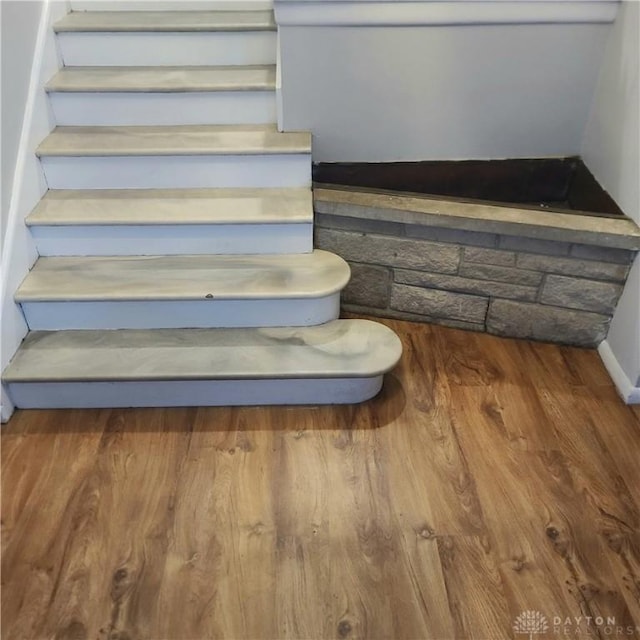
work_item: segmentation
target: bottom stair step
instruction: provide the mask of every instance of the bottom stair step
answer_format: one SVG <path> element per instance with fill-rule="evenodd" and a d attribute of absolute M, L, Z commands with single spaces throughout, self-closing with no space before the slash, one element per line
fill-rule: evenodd
<path fill-rule="evenodd" d="M 336 404 L 361 402 L 374 396 L 381 388 L 384 373 L 393 368 L 401 356 L 402 348 L 399 338 L 386 326 L 367 320 L 335 320 L 319 326 L 246 329 L 222 329 L 38 331 L 29 334 L 2 376 L 12 400 L 18 408 L 84 408 L 107 407 L 269 405 L 276 404 Z"/>

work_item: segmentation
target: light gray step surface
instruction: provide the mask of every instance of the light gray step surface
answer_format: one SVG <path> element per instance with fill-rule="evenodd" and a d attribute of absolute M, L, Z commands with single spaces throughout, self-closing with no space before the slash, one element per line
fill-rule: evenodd
<path fill-rule="evenodd" d="M 184 67 L 66 67 L 56 74 L 46 86 L 56 123 L 61 126 L 237 125 L 274 123 L 277 118 L 275 91 L 275 65 L 250 66 Z"/>
<path fill-rule="evenodd" d="M 57 127 L 41 144 L 37 150 L 48 186 L 52 189 L 124 189 L 250 187 L 306 187 L 311 185 L 311 136 L 309 132 L 279 133 L 274 124 L 266 125 L 212 125 L 80 127 L 76 126 Z"/>
<path fill-rule="evenodd" d="M 62 69 L 46 84 L 47 92 L 151 92 L 155 93 L 172 92 L 264 91 L 275 91 L 275 65 L 255 65 L 249 66 L 190 67 L 67 67 Z"/>
<path fill-rule="evenodd" d="M 335 255 L 320 251 L 304 254 L 223 256 L 187 255 L 136 257 L 40 257 L 15 294 L 31 330 L 96 329 L 131 329 L 308 326 L 338 319 L 341 290 L 349 280 L 350 272 L 347 263 Z"/>
<path fill-rule="evenodd" d="M 286 327 L 243 329 L 208 329 L 31 332 L 2 376 L 5 382 L 173 380 L 226 379 L 364 377 L 380 375 L 395 366 L 401 354 L 400 341 L 392 331 L 383 325 L 367 320 L 338 320 L 313 327 Z"/>
<path fill-rule="evenodd" d="M 224 225 L 311 224 L 313 220 L 312 191 L 304 188 L 262 189 L 220 189 L 73 190 L 49 190 L 26 220 L 27 226 L 127 225 L 201 225 L 205 224 Z"/>
<path fill-rule="evenodd" d="M 348 281 L 350 273 L 346 262 L 334 254 L 317 250 L 311 253 L 270 256 L 199 256 L 103 257 L 60 257 L 40 258 L 18 289 L 15 297 L 17 302 L 74 301 L 141 301 L 170 300 L 189 301 L 267 299 L 295 299 L 324 297 L 340 291 Z"/>
<path fill-rule="evenodd" d="M 361 402 L 374 396 L 382 386 L 384 373 L 395 366 L 402 354 L 402 346 L 396 335 L 385 326 L 364 320 L 336 320 L 319 326 L 242 329 L 123 331 L 67 331 L 30 333 L 5 371 L 3 381 L 13 402 L 20 408 L 271 405 L 276 404 L 333 404 Z"/>
<path fill-rule="evenodd" d="M 121 256 L 199 254 L 269 254 L 308 253 L 313 250 L 313 219 L 312 196 L 310 189 L 107 190 L 50 190 L 26 219 L 40 256 Z"/>
<path fill-rule="evenodd" d="M 311 134 L 307 132 L 279 133 L 274 125 L 184 125 L 178 126 L 83 127 L 57 127 L 39 146 L 36 152 L 39 157 L 86 157 L 131 156 L 238 155 L 289 154 L 307 154 L 311 152 Z"/>
<path fill-rule="evenodd" d="M 54 24 L 54 31 L 58 33 L 73 32 L 179 32 L 276 30 L 273 11 L 167 11 L 163 12 L 145 11 L 136 12 L 128 11 L 119 12 L 111 11 L 71 12 Z"/>

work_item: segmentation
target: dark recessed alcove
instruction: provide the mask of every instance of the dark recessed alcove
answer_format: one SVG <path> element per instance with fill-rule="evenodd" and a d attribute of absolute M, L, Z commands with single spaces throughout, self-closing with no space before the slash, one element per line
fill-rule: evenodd
<path fill-rule="evenodd" d="M 624 215 L 615 202 L 601 186 L 579 156 L 563 158 L 410 162 L 378 163 L 320 163 L 313 166 L 313 182 L 371 189 L 378 189 L 490 202 L 492 204 L 517 205 L 522 208 L 541 208 L 558 212 L 617 217 Z"/>

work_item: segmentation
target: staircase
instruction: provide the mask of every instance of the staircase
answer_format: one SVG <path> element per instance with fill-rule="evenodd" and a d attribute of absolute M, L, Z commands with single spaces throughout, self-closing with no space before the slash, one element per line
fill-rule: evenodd
<path fill-rule="evenodd" d="M 31 331 L 2 376 L 13 403 L 20 408 L 351 403 L 365 400 L 379 392 L 384 373 L 394 367 L 402 353 L 399 340 L 389 329 L 368 320 L 338 320 L 340 291 L 349 281 L 349 266 L 336 255 L 313 249 L 313 214 L 311 190 L 311 137 L 308 132 L 277 132 L 275 89 L 276 34 L 272 11 L 73 11 L 54 26 L 65 67 L 45 86 L 58 127 L 37 148 L 49 191 L 26 220 L 41 256 L 15 294 Z"/>

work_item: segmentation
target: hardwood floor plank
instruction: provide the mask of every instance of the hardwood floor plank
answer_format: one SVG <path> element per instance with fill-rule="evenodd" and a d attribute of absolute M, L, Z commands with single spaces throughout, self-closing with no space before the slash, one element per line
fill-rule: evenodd
<path fill-rule="evenodd" d="M 76 549 L 93 548 L 90 539 L 94 534 L 92 510 L 95 502 L 90 479 L 98 446 L 110 412 L 96 411 L 78 412 L 61 411 L 57 412 L 18 412 L 7 431 L 2 433 L 2 519 L 3 523 L 2 578 L 2 638 L 42 638 L 44 617 L 60 613 L 52 604 L 62 591 L 67 591 L 69 599 L 64 608 L 76 621 L 76 627 L 83 627 L 93 613 L 87 600 L 80 595 L 90 587 L 86 570 L 76 564 Z M 66 582 L 71 565 L 76 565 L 71 584 Z"/>
<path fill-rule="evenodd" d="M 443 373 L 443 349 L 437 349 L 438 335 L 429 329 L 413 333 L 404 340 L 404 357 L 396 373 L 401 382 L 404 398 L 402 421 L 394 431 L 390 431 L 388 447 L 391 456 L 395 457 L 395 473 L 390 474 L 391 479 L 400 481 L 396 494 L 403 494 L 404 473 L 412 472 L 413 484 L 425 511 L 426 525 L 440 535 L 483 535 L 486 531 L 474 481 L 452 426 L 448 408 L 451 402 L 451 391 L 448 378 Z M 469 371 L 474 380 L 478 376 L 476 367 L 462 369 L 463 374 Z M 415 522 L 415 527 L 422 526 L 421 522 Z"/>
<path fill-rule="evenodd" d="M 265 612 L 275 605 L 272 594 L 275 532 L 270 495 L 271 465 L 266 462 L 272 451 L 271 432 L 259 433 L 250 427 L 259 424 L 265 411 L 256 408 L 244 411 L 226 408 L 198 409 L 188 449 L 180 466 L 176 493 L 174 522 L 159 594 L 159 610 L 154 629 L 154 635 L 190 639 L 228 635 L 234 637 L 274 637 Z M 188 605 L 189 615 L 184 614 Z"/>
<path fill-rule="evenodd" d="M 486 392 L 466 389 L 459 405 L 463 408 L 456 423 L 480 488 L 480 497 L 499 561 L 514 618 L 520 612 L 528 610 L 541 611 L 550 619 L 583 616 L 613 618 L 625 625 L 634 621 L 604 554 L 604 547 L 582 496 L 575 486 L 568 463 L 560 451 L 523 452 L 514 450 L 503 437 L 496 437 L 496 431 L 487 419 L 478 419 L 482 414 L 474 409 L 486 401 Z M 529 588 L 533 581 L 535 589 Z"/>
<path fill-rule="evenodd" d="M 498 639 L 511 637 L 511 618 L 504 593 L 501 576 L 498 570 L 488 538 L 483 539 L 473 536 L 442 536 L 437 539 L 439 553 L 443 568 L 450 611 L 455 631 L 450 637 L 482 640 L 487 638 Z M 492 594 L 491 600 L 487 600 L 487 592 Z"/>
<path fill-rule="evenodd" d="M 298 409 L 286 413 L 279 422 L 280 429 L 276 435 L 274 471 L 271 488 L 273 499 L 273 517 L 275 528 L 275 591 L 275 635 L 284 639 L 330 637 L 329 630 L 333 622 L 330 592 L 330 529 L 332 524 L 327 505 L 332 498 L 332 489 L 329 476 L 329 451 L 328 432 L 314 431 L 314 410 Z"/>
<path fill-rule="evenodd" d="M 97 461 L 98 474 L 104 474 L 107 489 L 100 505 L 99 516 L 106 544 L 104 576 L 111 582 L 103 587 L 110 597 L 104 607 L 99 631 L 108 635 L 131 637 L 153 637 L 158 635 L 155 624 L 160 608 L 158 593 L 162 582 L 163 569 L 173 536 L 178 477 L 189 443 L 196 411 L 189 409 L 172 410 L 145 410 L 134 412 L 122 412 L 123 421 L 118 428 L 105 434 Z"/>

